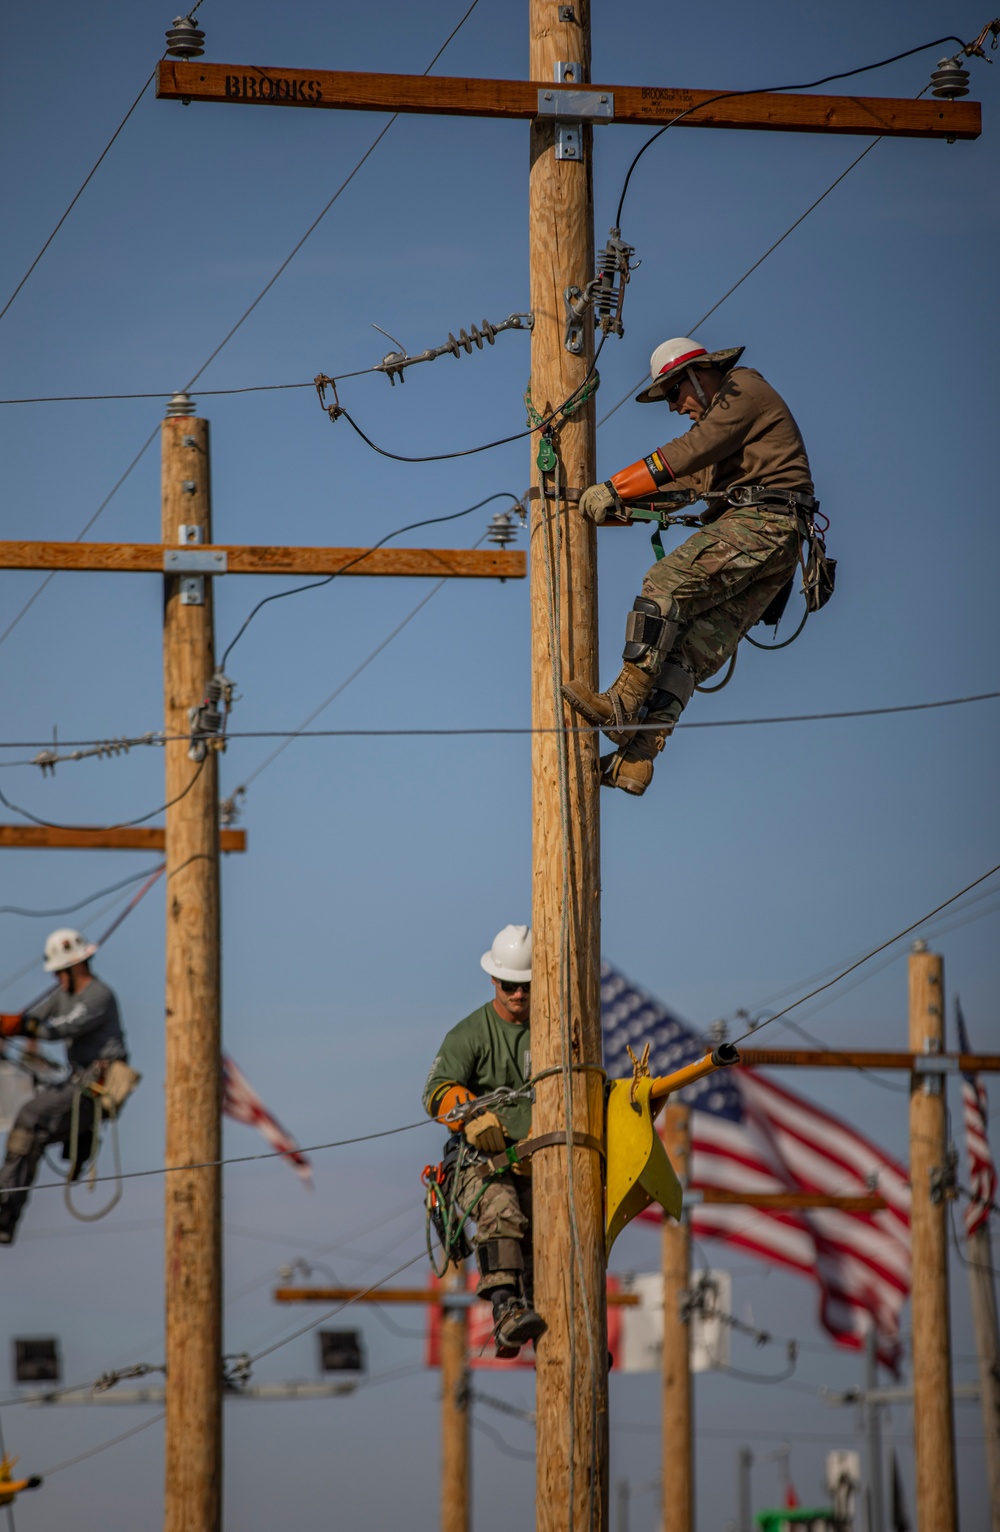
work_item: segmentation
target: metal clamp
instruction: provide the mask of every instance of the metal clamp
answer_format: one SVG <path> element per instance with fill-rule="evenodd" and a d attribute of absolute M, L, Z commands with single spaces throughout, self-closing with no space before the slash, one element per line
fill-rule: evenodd
<path fill-rule="evenodd" d="M 555 119 L 555 160 L 583 161 L 583 143 L 581 124 L 588 122 L 597 124 L 611 122 L 614 117 L 614 93 L 585 89 L 556 90 L 541 88 L 538 92 L 537 117 Z M 583 66 L 577 61 L 557 61 L 554 66 L 554 82 L 576 87 Z"/>
<path fill-rule="evenodd" d="M 225 550 L 194 548 L 170 549 L 164 553 L 164 573 L 203 574 L 224 574 L 228 572 L 228 556 Z"/>

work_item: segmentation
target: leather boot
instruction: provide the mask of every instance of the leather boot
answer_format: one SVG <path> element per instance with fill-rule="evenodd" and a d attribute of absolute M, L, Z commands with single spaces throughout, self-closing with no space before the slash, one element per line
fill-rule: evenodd
<path fill-rule="evenodd" d="M 600 758 L 601 776 L 600 781 L 602 786 L 617 787 L 634 796 L 641 796 L 652 781 L 655 757 L 664 747 L 666 739 L 673 730 L 666 725 L 662 730 L 650 730 L 637 733 L 630 743 Z"/>
<path fill-rule="evenodd" d="M 511 1359 L 518 1354 L 521 1347 L 540 1338 L 547 1328 L 545 1321 L 519 1297 L 513 1297 L 494 1304 L 494 1337 L 498 1358 Z"/>
<path fill-rule="evenodd" d="M 625 661 L 619 677 L 606 692 L 596 692 L 580 681 L 572 680 L 562 685 L 562 695 L 569 705 L 590 723 L 601 728 L 603 733 L 616 745 L 626 745 L 634 738 L 634 731 L 627 726 L 639 722 L 640 711 L 654 686 L 656 678 L 630 661 Z"/>

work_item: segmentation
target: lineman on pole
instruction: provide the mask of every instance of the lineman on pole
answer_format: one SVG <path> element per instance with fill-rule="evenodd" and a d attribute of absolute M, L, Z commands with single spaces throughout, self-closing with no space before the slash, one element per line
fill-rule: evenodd
<path fill-rule="evenodd" d="M 62 929 L 53 932 L 45 943 L 44 964 L 46 971 L 55 975 L 59 986 L 23 1013 L 0 1015 L 0 1036 L 22 1035 L 38 1040 L 65 1043 L 71 1076 L 61 1084 L 43 1088 L 21 1109 L 8 1136 L 4 1163 L 0 1170 L 0 1244 L 13 1244 L 15 1231 L 46 1146 L 62 1142 L 73 1180 L 92 1155 L 96 1093 L 105 1095 L 112 1110 L 117 1112 L 138 1077 L 127 1067 L 128 1056 L 116 999 L 111 989 L 90 971 L 90 960 L 97 948 L 75 930 Z"/>
<path fill-rule="evenodd" d="M 450 1030 L 433 1062 L 423 1091 L 423 1104 L 428 1113 L 454 1130 L 446 1146 L 444 1165 L 454 1169 L 447 1195 L 452 1205 L 477 1226 L 473 1244 L 479 1270 L 478 1294 L 492 1302 L 497 1354 L 511 1359 L 523 1345 L 540 1337 L 547 1326 L 532 1305 L 531 1182 L 523 1164 L 497 1171 L 489 1159 L 530 1134 L 531 1104 L 526 1088 L 530 1073 L 530 996 L 532 940 L 530 927 L 509 925 L 499 933 L 480 964 L 493 980 L 494 996 Z M 499 1090 L 525 1090 L 519 1098 L 494 1107 L 475 1107 L 476 1100 Z"/>
<path fill-rule="evenodd" d="M 562 687 L 564 696 L 573 708 L 617 745 L 617 751 L 602 758 L 602 783 L 641 796 L 652 779 L 654 761 L 697 686 L 721 668 L 747 632 L 790 586 L 803 537 L 813 538 L 812 515 L 817 508 L 803 438 L 786 404 L 757 371 L 737 366 L 743 347 L 709 353 L 694 340 L 683 336 L 663 343 L 651 356 L 651 384 L 636 397 L 639 403 L 667 400 L 670 410 L 693 420 L 691 430 L 601 483 L 585 489 L 579 504 L 582 514 L 597 524 L 611 515 L 628 521 L 631 506 L 667 491 L 687 492 L 690 502 L 712 495 L 701 521 L 711 524 L 652 566 L 628 615 L 622 673 L 606 692 L 596 692 L 575 678 Z M 637 722 L 659 726 L 636 732 Z"/>

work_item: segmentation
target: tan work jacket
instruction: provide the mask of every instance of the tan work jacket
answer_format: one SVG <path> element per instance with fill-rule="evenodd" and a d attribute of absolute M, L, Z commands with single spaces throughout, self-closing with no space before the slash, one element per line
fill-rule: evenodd
<path fill-rule="evenodd" d="M 636 500 L 660 488 L 693 489 L 699 496 L 711 491 L 724 491 L 740 485 L 762 485 L 776 490 L 814 492 L 803 438 L 785 402 L 756 370 L 738 367 L 729 371 L 701 420 L 692 425 L 686 434 L 666 444 L 641 461 L 613 476 L 610 481 L 623 500 Z"/>

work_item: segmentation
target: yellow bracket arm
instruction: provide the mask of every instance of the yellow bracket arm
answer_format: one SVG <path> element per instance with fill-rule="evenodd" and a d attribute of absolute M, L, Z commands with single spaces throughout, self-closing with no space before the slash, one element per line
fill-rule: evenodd
<path fill-rule="evenodd" d="M 655 1078 L 651 1083 L 651 1099 L 656 1110 L 661 1106 L 669 1095 L 701 1079 L 720 1068 L 730 1067 L 739 1063 L 739 1052 L 733 1044 L 722 1044 L 701 1059 L 667 1076 Z"/>
<path fill-rule="evenodd" d="M 710 1073 L 738 1062 L 739 1054 L 733 1045 L 722 1045 L 701 1060 L 666 1077 L 652 1079 L 648 1070 L 648 1044 L 641 1059 L 633 1057 L 633 1079 L 608 1082 L 606 1102 L 606 1142 L 607 1164 L 606 1210 L 606 1250 L 608 1254 L 619 1233 L 654 1201 L 677 1220 L 681 1217 L 683 1192 L 654 1124 L 655 1115 L 670 1094 Z"/>

